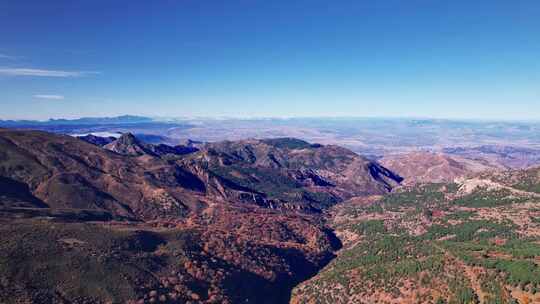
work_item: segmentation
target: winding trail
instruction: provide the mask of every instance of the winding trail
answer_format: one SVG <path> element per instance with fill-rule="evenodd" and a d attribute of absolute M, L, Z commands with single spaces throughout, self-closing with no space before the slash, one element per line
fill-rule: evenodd
<path fill-rule="evenodd" d="M 470 282 L 473 290 L 477 296 L 480 304 L 484 304 L 484 299 L 487 295 L 482 290 L 478 276 L 474 271 L 473 267 L 469 266 L 460 259 L 456 257 L 444 248 L 436 244 L 433 244 L 434 247 L 438 249 L 446 255 L 449 259 L 453 260 L 458 267 L 462 269 L 465 276 Z"/>

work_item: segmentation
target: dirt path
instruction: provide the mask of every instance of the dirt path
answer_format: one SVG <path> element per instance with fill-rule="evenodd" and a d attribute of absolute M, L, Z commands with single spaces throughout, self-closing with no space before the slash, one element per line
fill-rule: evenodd
<path fill-rule="evenodd" d="M 435 247 L 440 250 L 449 258 L 454 261 L 457 266 L 462 269 L 465 276 L 470 282 L 473 290 L 478 297 L 480 304 L 484 304 L 484 298 L 488 295 L 482 291 L 479 278 L 472 267 L 466 264 L 461 260 L 450 253 L 442 247 L 438 245 L 434 244 L 434 248 Z"/>

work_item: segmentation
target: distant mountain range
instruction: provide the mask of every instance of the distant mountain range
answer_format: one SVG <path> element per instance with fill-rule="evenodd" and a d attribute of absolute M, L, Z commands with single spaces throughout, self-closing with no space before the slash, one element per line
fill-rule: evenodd
<path fill-rule="evenodd" d="M 131 133 L 149 142 L 176 145 L 187 140 L 214 142 L 226 140 L 242 140 L 248 138 L 271 138 L 290 137 L 297 138 L 310 142 L 338 145 L 374 159 L 391 154 L 401 154 L 417 150 L 455 154 L 460 150 L 481 147 L 505 147 L 517 149 L 527 149 L 536 155 L 527 156 L 530 160 L 526 165 L 532 164 L 540 153 L 540 122 L 487 121 L 403 118 L 287 118 L 255 118 L 245 119 L 223 118 L 219 119 L 205 118 L 155 118 L 126 115 L 117 117 L 68 119 L 53 119 L 46 121 L 0 121 L 0 127 L 43 130 L 45 131 L 72 135 Z M 497 153 L 507 153 L 498 148 Z M 517 163 L 507 165 L 516 168 Z"/>
<path fill-rule="evenodd" d="M 96 118 L 64 119 L 51 119 L 46 121 L 42 121 L 20 120 L 22 121 L 8 120 L 0 121 L 0 127 L 33 130 L 40 130 L 44 131 L 77 136 L 92 135 L 105 136 L 120 136 L 116 134 L 130 132 L 135 134 L 147 142 L 156 143 L 177 144 L 180 140 L 168 136 L 169 130 L 173 129 L 177 130 L 190 128 L 193 126 L 186 123 L 157 120 L 149 117 L 125 115 L 124 116 Z"/>
<path fill-rule="evenodd" d="M 515 146 L 497 145 L 481 145 L 483 146 L 468 147 L 445 148 L 443 152 L 465 158 L 480 160 L 494 164 L 499 164 L 505 167 L 515 169 L 526 168 L 540 164 L 540 149 Z"/>
<path fill-rule="evenodd" d="M 148 117 L 128 115 L 122 115 L 124 116 L 110 117 L 90 117 L 74 119 L 50 119 L 45 121 L 31 120 L 0 120 L 0 126 L 5 126 L 14 127 L 18 126 L 39 125 L 78 125 L 85 124 L 89 125 L 96 124 L 115 124 L 138 123 L 145 123 L 154 122 L 154 119 Z"/>

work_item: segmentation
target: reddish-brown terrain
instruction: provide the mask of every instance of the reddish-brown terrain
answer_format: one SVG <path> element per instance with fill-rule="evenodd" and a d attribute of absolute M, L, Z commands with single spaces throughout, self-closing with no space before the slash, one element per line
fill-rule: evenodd
<path fill-rule="evenodd" d="M 392 172 L 345 149 L 333 146 L 313 145 L 294 139 L 255 140 L 210 144 L 189 152 L 179 148 L 143 144 L 131 135 L 125 135 L 103 147 L 68 136 L 36 131 L 18 131 L 2 129 L 0 135 L 0 229 L 3 237 L 0 249 L 0 303 L 107 303 L 111 302 L 172 303 L 286 303 L 294 285 L 313 275 L 332 258 L 340 243 L 318 214 L 327 207 L 354 196 L 386 193 L 401 180 Z"/>
<path fill-rule="evenodd" d="M 491 171 L 492 166 L 442 154 L 416 153 L 382 159 L 391 169 L 337 146 L 312 144 L 292 138 L 229 141 L 206 144 L 173 146 L 148 144 L 128 133 L 106 144 L 99 138 L 90 138 L 90 143 L 73 137 L 36 131 L 21 131 L 0 129 L 0 260 L 0 303 L 288 303 L 292 299 L 294 303 L 370 303 L 376 301 L 383 303 L 514 303 L 531 303 L 538 299 L 538 259 L 540 170 Z"/>
<path fill-rule="evenodd" d="M 402 187 L 387 195 L 356 199 L 333 206 L 330 211 L 328 225 L 332 227 L 343 243 L 342 250 L 336 253 L 337 257 L 314 277 L 294 288 L 291 303 L 368 303 L 495 304 L 525 304 L 540 303 L 540 167 L 526 170 L 482 173 L 470 178 L 460 178 L 457 182 L 422 184 Z"/>
<path fill-rule="evenodd" d="M 439 182 L 450 182 L 457 178 L 462 177 L 481 172 L 499 170 L 504 167 L 491 164 L 485 161 L 477 160 L 473 160 L 457 156 L 454 156 L 442 153 L 426 152 L 412 152 L 400 154 L 388 155 L 380 159 L 380 163 L 394 172 L 398 172 L 404 179 L 403 183 L 409 185 L 418 183 Z"/>

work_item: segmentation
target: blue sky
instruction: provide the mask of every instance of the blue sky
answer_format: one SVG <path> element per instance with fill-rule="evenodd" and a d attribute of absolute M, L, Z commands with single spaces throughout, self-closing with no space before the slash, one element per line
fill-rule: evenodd
<path fill-rule="evenodd" d="M 540 1 L 440 1 L 436 0 L 354 1 L 264 1 L 260 0 L 224 1 L 197 0 L 129 1 L 41 1 L 18 0 L 0 2 L 0 119 L 22 119 L 71 118 L 85 116 L 109 116 L 127 114 L 163 116 L 398 116 L 500 119 L 540 119 Z"/>

